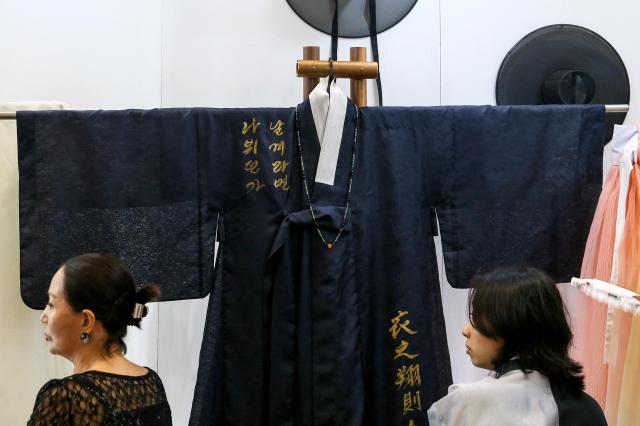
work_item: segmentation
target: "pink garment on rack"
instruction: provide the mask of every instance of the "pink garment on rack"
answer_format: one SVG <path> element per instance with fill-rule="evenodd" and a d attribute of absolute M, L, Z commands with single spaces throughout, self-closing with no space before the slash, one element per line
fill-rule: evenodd
<path fill-rule="evenodd" d="M 637 291 L 637 283 L 640 276 L 640 153 L 630 176 L 629 192 L 627 198 L 627 208 L 624 235 L 621 243 L 620 252 L 620 260 L 619 285 L 623 286 L 634 291 Z"/>
<path fill-rule="evenodd" d="M 603 350 L 607 313 L 607 306 L 602 304 L 580 292 L 573 291 L 566 299 L 567 306 L 571 313 L 571 320 L 574 336 L 574 341 L 572 357 L 583 365 L 585 376 L 585 391 L 593 397 L 604 409 L 606 400 L 607 380 L 607 366 L 604 362 Z M 615 238 L 616 215 L 618 203 L 619 183 L 619 169 L 618 165 L 613 165 L 608 173 L 594 216 L 584 254 L 581 272 L 581 277 L 600 279 L 606 281 L 610 279 Z"/>
<path fill-rule="evenodd" d="M 618 285 L 631 290 L 636 291 L 640 268 L 640 189 L 638 181 L 640 174 L 640 168 L 637 163 L 631 172 L 626 205 L 626 219 L 619 254 L 619 260 Z M 631 314 L 618 309 L 614 311 L 609 348 L 609 353 L 607 357 L 609 361 L 605 412 L 608 422 L 613 425 L 617 424 L 622 383 L 625 372 L 625 365 L 633 317 Z"/>
<path fill-rule="evenodd" d="M 633 273 L 633 268 L 629 269 L 629 240 L 624 238 L 634 222 L 634 215 L 630 216 L 628 197 L 630 193 L 630 180 L 637 154 L 639 129 L 634 126 L 616 126 L 611 144 L 611 159 L 612 165 L 606 179 L 595 214 L 585 250 L 581 273 L 582 278 L 594 278 L 618 284 L 623 280 L 627 287 L 633 284 L 628 275 Z M 616 424 L 618 413 L 619 398 L 621 393 L 621 382 L 626 373 L 623 369 L 627 355 L 631 317 L 612 309 L 608 310 L 607 305 L 590 298 L 583 294 L 576 295 L 572 292 L 567 304 L 573 315 L 574 343 L 573 357 L 584 366 L 586 391 L 596 399 L 604 410 L 609 424 Z M 627 219 L 631 219 L 631 223 L 627 224 Z M 633 191 L 637 190 L 634 183 Z"/>
<path fill-rule="evenodd" d="M 610 409 L 617 413 L 617 423 L 609 423 L 623 425 L 640 424 L 640 414 L 638 408 L 638 393 L 640 389 L 640 318 L 627 316 L 621 326 L 621 342 L 619 358 L 620 362 L 619 392 L 617 404 Z M 627 201 L 627 218 L 625 224 L 625 231 L 620 250 L 620 283 L 625 283 L 625 287 L 637 292 L 640 290 L 640 154 L 632 170 Z"/>

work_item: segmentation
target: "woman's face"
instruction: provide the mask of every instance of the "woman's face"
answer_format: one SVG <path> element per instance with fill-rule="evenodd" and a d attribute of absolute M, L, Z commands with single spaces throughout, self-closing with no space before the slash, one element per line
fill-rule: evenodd
<path fill-rule="evenodd" d="M 64 278 L 63 268 L 60 268 L 53 277 L 51 281 L 48 293 L 48 303 L 41 316 L 41 321 L 44 325 L 44 333 L 45 339 L 48 343 L 50 353 L 59 355 L 69 358 L 75 353 L 81 344 L 80 335 L 82 331 L 83 320 L 83 316 L 80 312 L 75 312 L 67 302 L 64 296 L 63 282 Z"/>
<path fill-rule="evenodd" d="M 494 361 L 504 346 L 504 341 L 500 338 L 491 338 L 484 335 L 474 328 L 472 324 L 469 322 L 464 327 L 462 331 L 463 336 L 467 339 L 465 345 L 467 349 L 466 353 L 468 354 L 473 365 L 477 367 L 491 370 L 495 370 Z"/>

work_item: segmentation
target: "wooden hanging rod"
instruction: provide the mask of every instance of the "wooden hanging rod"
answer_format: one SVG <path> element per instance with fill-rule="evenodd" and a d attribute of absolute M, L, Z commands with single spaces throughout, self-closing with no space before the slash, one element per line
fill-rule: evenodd
<path fill-rule="evenodd" d="M 366 62 L 366 47 L 350 47 L 350 61 L 320 61 L 320 50 L 319 46 L 303 46 L 303 59 L 296 62 L 296 75 L 303 78 L 303 99 L 307 100 L 311 92 L 319 82 L 319 78 L 328 76 L 332 74 L 338 78 L 346 78 L 350 79 L 350 98 L 360 107 L 367 107 L 367 89 L 366 80 L 376 78 L 378 74 L 378 64 L 374 62 Z"/>
<path fill-rule="evenodd" d="M 335 77 L 340 78 L 371 79 L 376 79 L 378 72 L 378 64 L 374 62 L 333 61 L 333 73 Z M 296 73 L 298 77 L 319 78 L 329 76 L 331 65 L 329 60 L 303 60 L 297 60 L 296 67 Z"/>

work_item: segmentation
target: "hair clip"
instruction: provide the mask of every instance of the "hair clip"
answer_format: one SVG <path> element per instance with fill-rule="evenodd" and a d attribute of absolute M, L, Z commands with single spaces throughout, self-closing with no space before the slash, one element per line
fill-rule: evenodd
<path fill-rule="evenodd" d="M 136 303 L 133 310 L 132 317 L 135 319 L 140 319 L 144 316 L 145 306 L 144 304 Z"/>

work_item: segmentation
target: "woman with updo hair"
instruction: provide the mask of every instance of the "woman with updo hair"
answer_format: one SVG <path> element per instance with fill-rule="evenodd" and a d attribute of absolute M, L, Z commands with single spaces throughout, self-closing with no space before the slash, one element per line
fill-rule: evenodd
<path fill-rule="evenodd" d="M 126 346 L 124 340 L 128 326 L 140 327 L 140 321 L 147 313 L 146 303 L 159 299 L 159 287 L 148 283 L 137 288 L 126 266 L 116 257 L 103 254 L 88 253 L 69 259 L 58 270 L 52 278 L 48 293 L 48 303 L 40 318 L 44 326 L 44 336 L 52 354 L 61 355 L 73 363 L 74 374 L 63 379 L 54 379 L 46 383 L 39 392 L 28 425 L 163 425 L 171 425 L 171 414 L 162 382 L 157 374 L 149 368 L 140 366 L 125 358 Z"/>

